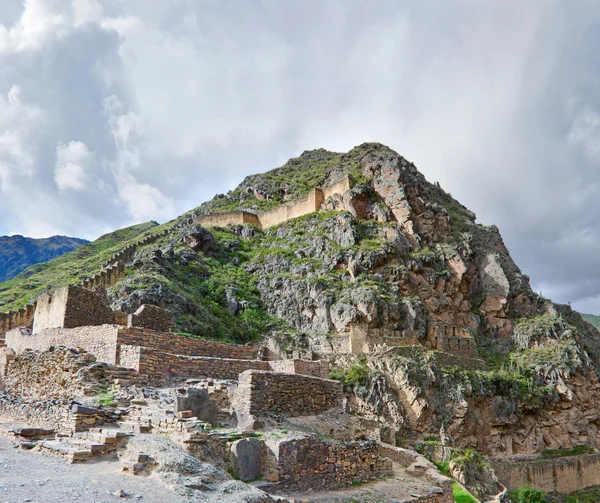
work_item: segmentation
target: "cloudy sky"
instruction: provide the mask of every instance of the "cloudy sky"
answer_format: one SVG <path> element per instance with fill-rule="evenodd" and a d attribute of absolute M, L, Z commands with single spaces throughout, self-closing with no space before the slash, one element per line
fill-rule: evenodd
<path fill-rule="evenodd" d="M 497 223 L 515 259 L 543 294 L 589 312 L 600 312 L 600 10 L 595 0 L 446 0 L 442 1 L 354 0 L 0 0 L 0 234 L 21 234 L 38 237 L 61 233 L 90 239 L 118 227 L 152 219 L 163 222 L 234 186 L 246 175 L 276 167 L 305 150 L 320 147 L 342 151 L 366 141 L 384 142 L 415 163 L 430 181 L 436 181 L 475 212 L 483 224 Z"/>

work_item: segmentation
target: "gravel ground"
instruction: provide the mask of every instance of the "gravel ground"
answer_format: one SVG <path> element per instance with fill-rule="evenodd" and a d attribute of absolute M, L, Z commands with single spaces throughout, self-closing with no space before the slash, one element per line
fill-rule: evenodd
<path fill-rule="evenodd" d="M 165 486 L 155 477 L 133 477 L 120 473 L 120 463 L 107 461 L 89 462 L 82 464 L 67 464 L 65 460 L 36 452 L 25 451 L 14 448 L 9 439 L 0 437 L 0 503 L 35 503 L 58 502 L 111 503 L 126 501 L 145 503 L 183 503 L 187 501 Z M 109 494 L 122 490 L 129 496 L 121 497 Z"/>

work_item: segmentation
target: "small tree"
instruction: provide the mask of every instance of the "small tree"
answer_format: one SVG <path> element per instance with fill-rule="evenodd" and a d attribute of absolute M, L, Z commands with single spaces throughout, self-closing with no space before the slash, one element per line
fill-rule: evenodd
<path fill-rule="evenodd" d="M 548 501 L 545 492 L 540 490 L 536 490 L 529 486 L 524 486 L 519 489 L 518 496 L 518 503 L 547 503 Z"/>

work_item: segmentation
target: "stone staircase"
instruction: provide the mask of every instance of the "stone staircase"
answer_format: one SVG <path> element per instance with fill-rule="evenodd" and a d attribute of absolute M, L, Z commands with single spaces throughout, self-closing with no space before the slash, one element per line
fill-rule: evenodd
<path fill-rule="evenodd" d="M 119 447 L 123 447 L 123 445 L 127 439 L 132 433 L 125 432 L 120 429 L 104 428 L 93 428 L 88 431 L 84 432 L 75 433 L 71 436 L 64 436 L 58 433 L 53 440 L 42 441 L 38 443 L 41 450 L 57 455 L 66 457 L 67 460 L 72 463 L 85 461 L 90 459 L 114 455 Z"/>

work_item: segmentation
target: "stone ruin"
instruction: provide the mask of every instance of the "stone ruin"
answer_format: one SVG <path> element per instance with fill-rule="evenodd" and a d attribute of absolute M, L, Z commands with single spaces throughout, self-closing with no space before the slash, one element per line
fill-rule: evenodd
<path fill-rule="evenodd" d="M 124 472 L 136 475 L 151 471 L 157 462 L 147 453 L 130 454 L 127 450 L 132 435 L 167 435 L 191 455 L 212 452 L 218 465 L 225 466 L 241 480 L 262 479 L 261 490 L 276 494 L 294 491 L 337 489 L 389 475 L 395 470 L 409 468 L 398 468 L 375 439 L 355 440 L 340 444 L 301 431 L 282 435 L 271 433 L 276 425 L 289 418 L 301 418 L 329 414 L 344 415 L 345 400 L 342 383 L 328 379 L 329 362 L 267 357 L 259 346 L 226 344 L 181 336 L 170 332 L 171 314 L 156 306 L 142 306 L 136 313 L 126 316 L 109 308 L 104 296 L 79 286 L 69 286 L 39 297 L 32 317 L 20 318 L 25 326 L 7 327 L 5 346 L 0 349 L 0 415 L 15 417 L 29 425 L 10 430 L 23 448 L 37 447 L 44 451 L 64 456 L 71 462 L 83 462 L 94 457 L 119 454 Z M 418 501 L 441 502 L 452 501 L 448 479 L 435 480 L 442 484 L 419 497 Z M 263 438 L 253 433 L 255 429 L 263 429 Z"/>
<path fill-rule="evenodd" d="M 267 229 L 298 217 L 318 211 L 325 200 L 336 195 L 340 195 L 352 188 L 353 182 L 350 176 L 346 174 L 322 188 L 314 188 L 306 196 L 282 204 L 270 210 L 258 214 L 247 211 L 235 211 L 209 214 L 196 217 L 193 221 L 204 226 L 212 226 L 225 227 L 229 225 L 238 225 L 245 224 L 254 225 L 262 229 Z"/>
<path fill-rule="evenodd" d="M 99 274 L 75 286 L 67 286 L 39 297 L 36 302 L 19 311 L 0 315 L 0 391 L 0 416 L 10 416 L 28 424 L 8 431 L 23 449 L 34 448 L 65 457 L 71 462 L 83 462 L 92 458 L 118 454 L 124 473 L 135 475 L 151 472 L 158 463 L 151 453 L 127 450 L 135 435 L 165 435 L 189 455 L 204 459 L 209 452 L 215 465 L 226 469 L 245 482 L 260 479 L 259 488 L 273 494 L 341 489 L 402 471 L 419 481 L 420 494 L 406 494 L 405 502 L 449 503 L 453 500 L 450 480 L 440 475 L 431 464 L 413 452 L 386 445 L 372 438 L 354 439 L 342 443 L 303 431 L 283 431 L 280 426 L 290 419 L 310 417 L 345 418 L 346 399 L 342 383 L 329 379 L 330 362 L 280 355 L 252 345 L 234 345 L 171 334 L 172 314 L 158 306 L 144 305 L 131 315 L 110 309 L 104 291 L 125 276 L 125 263 L 131 260 L 137 247 L 160 237 L 156 234 L 123 249 L 104 264 Z M 265 228 L 319 209 L 324 199 L 351 189 L 351 180 L 347 176 L 323 189 L 259 215 L 243 212 L 197 217 L 197 222 L 208 226 L 247 222 Z M 461 338 L 458 348 L 469 351 L 465 336 L 442 333 L 437 344 L 452 346 L 453 337 Z"/>

